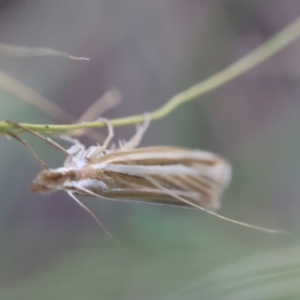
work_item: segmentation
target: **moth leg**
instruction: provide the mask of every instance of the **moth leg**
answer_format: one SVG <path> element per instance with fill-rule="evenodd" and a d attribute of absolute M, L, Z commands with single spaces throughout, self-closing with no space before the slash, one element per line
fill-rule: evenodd
<path fill-rule="evenodd" d="M 100 120 L 106 123 L 108 130 L 108 135 L 103 144 L 102 148 L 105 150 L 111 141 L 114 136 L 114 132 L 112 124 L 106 119 L 97 119 Z"/>
<path fill-rule="evenodd" d="M 109 121 L 109 120 L 102 118 L 98 118 L 97 121 L 101 121 L 105 123 L 106 123 L 108 130 L 108 135 L 104 142 L 102 146 L 98 146 L 100 147 L 91 155 L 94 157 L 101 153 L 102 152 L 107 149 L 107 147 L 111 141 L 114 136 L 114 132 L 112 124 Z"/>
<path fill-rule="evenodd" d="M 122 247 L 124 246 L 108 231 L 104 225 L 91 210 L 80 201 L 71 191 L 67 191 L 67 192 L 71 198 L 73 198 L 83 209 L 87 211 L 87 213 L 91 215 L 91 216 L 97 223 L 107 235 L 119 245 Z M 89 194 L 92 194 L 94 197 L 94 193 L 89 193 L 90 191 L 83 188 L 78 188 L 83 190 Z M 97 195 L 95 196 L 99 198 L 99 195 L 95 194 Z"/>
<path fill-rule="evenodd" d="M 121 150 L 128 150 L 136 148 L 140 143 L 142 139 L 144 134 L 148 128 L 151 121 L 151 117 L 150 113 L 146 113 L 144 116 L 144 122 L 142 125 L 138 125 L 137 128 L 137 130 L 133 137 L 125 144 L 121 147 Z"/>
<path fill-rule="evenodd" d="M 35 159 L 40 165 L 43 169 L 49 169 L 48 165 L 42 160 L 39 156 L 28 143 L 15 134 L 11 132 L 8 133 L 8 134 L 17 140 L 26 147 L 28 151 L 29 150 Z"/>
<path fill-rule="evenodd" d="M 69 155 L 67 150 L 62 147 L 57 143 L 52 140 L 52 139 L 45 137 L 39 133 L 32 130 L 28 128 L 17 123 L 6 120 L 5 122 L 18 128 L 23 129 L 21 130 L 29 133 L 44 141 L 46 143 L 59 150 L 64 153 L 64 154 Z M 12 135 L 11 132 L 10 135 Z"/>

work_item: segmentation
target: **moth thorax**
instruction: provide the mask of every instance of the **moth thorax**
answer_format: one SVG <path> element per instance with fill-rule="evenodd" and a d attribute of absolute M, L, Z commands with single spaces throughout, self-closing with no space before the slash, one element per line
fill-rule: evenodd
<path fill-rule="evenodd" d="M 78 170 L 65 170 L 57 169 L 55 170 L 51 169 L 47 169 L 49 170 L 44 170 L 39 173 L 33 182 L 31 186 L 31 191 L 44 194 L 48 194 L 54 192 L 58 190 L 64 189 L 64 184 L 67 182 L 73 181 L 77 181 L 81 179 L 81 172 Z"/>

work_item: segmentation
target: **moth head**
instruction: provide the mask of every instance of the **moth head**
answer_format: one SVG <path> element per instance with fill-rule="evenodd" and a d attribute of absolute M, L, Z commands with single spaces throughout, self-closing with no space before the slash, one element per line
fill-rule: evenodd
<path fill-rule="evenodd" d="M 34 192 L 44 194 L 49 194 L 58 190 L 64 190 L 65 188 L 65 183 L 79 180 L 81 176 L 79 172 L 75 170 L 63 170 L 63 168 L 59 168 L 61 169 L 46 169 L 40 172 L 34 180 L 31 186 L 31 191 Z"/>

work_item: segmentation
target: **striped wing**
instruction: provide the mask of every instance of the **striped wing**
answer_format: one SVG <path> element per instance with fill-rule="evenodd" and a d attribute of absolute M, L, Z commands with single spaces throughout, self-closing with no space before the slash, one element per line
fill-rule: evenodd
<path fill-rule="evenodd" d="M 89 162 L 85 167 L 90 171 L 82 173 L 86 174 L 79 182 L 81 186 L 90 191 L 106 198 L 134 200 L 151 203 L 161 203 L 182 206 L 189 206 L 170 194 L 172 193 L 205 208 L 218 208 L 220 205 L 220 199 L 223 192 L 229 183 L 231 178 L 231 167 L 224 159 L 210 152 L 172 147 L 149 147 L 125 151 L 112 152 L 104 155 L 89 155 Z M 86 194 L 79 191 L 78 194 Z"/>

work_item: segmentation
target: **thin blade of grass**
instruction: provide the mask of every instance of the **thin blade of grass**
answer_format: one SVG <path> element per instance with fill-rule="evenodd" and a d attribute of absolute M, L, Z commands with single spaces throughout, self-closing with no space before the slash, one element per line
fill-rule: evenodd
<path fill-rule="evenodd" d="M 0 70 L 0 88 L 6 92 L 27 103 L 35 107 L 42 112 L 54 119 L 66 123 L 71 123 L 76 122 L 76 119 L 57 105 L 53 103 L 47 99 L 31 88 L 3 72 Z"/>
<path fill-rule="evenodd" d="M 21 46 L 11 45 L 3 43 L 0 43 L 0 55 L 19 57 L 23 57 L 42 56 L 55 56 L 66 57 L 75 60 L 89 60 L 89 58 L 83 57 L 78 57 L 74 56 L 62 51 L 60 51 L 45 47 L 33 47 Z"/>

